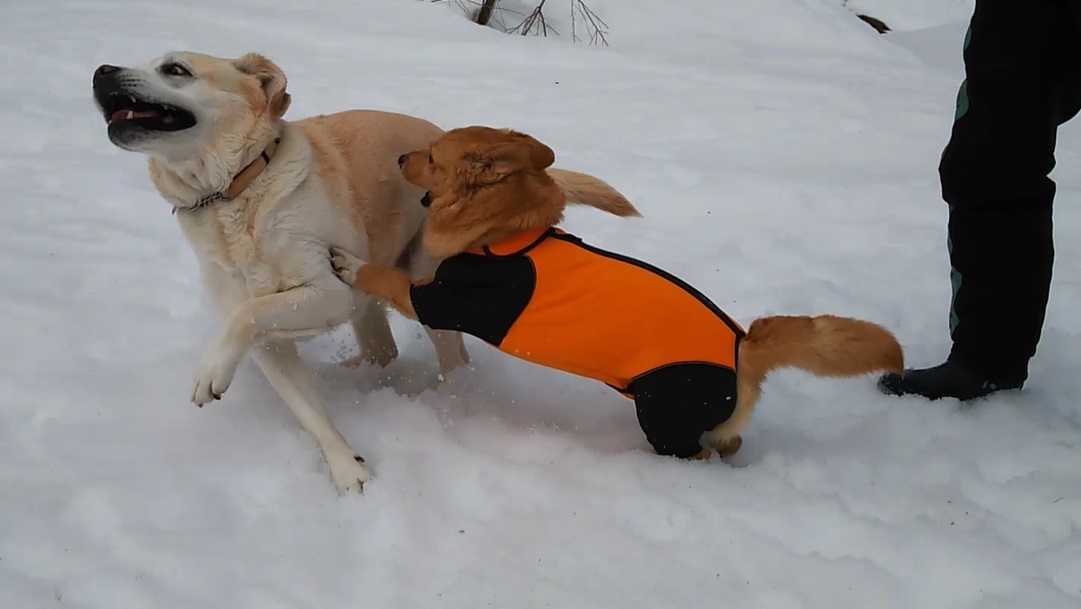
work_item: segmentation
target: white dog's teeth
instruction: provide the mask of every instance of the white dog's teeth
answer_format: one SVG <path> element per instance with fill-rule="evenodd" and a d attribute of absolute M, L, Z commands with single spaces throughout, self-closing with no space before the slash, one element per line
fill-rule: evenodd
<path fill-rule="evenodd" d="M 130 95 L 128 96 L 131 102 L 136 103 L 137 101 L 137 99 L 132 95 Z"/>
<path fill-rule="evenodd" d="M 132 119 L 134 116 L 134 112 L 130 110 L 127 113 L 125 118 L 128 119 Z"/>

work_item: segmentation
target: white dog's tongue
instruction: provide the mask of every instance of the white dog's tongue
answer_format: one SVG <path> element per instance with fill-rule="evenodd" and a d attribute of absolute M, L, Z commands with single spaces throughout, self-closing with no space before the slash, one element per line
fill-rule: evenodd
<path fill-rule="evenodd" d="M 156 116 L 155 112 L 147 111 L 143 111 L 139 112 L 130 110 L 119 110 L 110 116 L 110 122 L 129 119 L 140 118 L 152 118 Z"/>

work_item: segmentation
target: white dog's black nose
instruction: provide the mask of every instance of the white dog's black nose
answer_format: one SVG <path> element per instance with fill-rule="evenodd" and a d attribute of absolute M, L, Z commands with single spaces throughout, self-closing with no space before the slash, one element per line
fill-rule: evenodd
<path fill-rule="evenodd" d="M 95 72 L 95 76 L 104 76 L 117 71 L 121 69 L 119 67 L 105 64 L 99 66 Z"/>
<path fill-rule="evenodd" d="M 407 157 L 407 154 L 402 154 L 402 155 L 398 157 L 397 162 L 399 167 L 403 166 Z"/>

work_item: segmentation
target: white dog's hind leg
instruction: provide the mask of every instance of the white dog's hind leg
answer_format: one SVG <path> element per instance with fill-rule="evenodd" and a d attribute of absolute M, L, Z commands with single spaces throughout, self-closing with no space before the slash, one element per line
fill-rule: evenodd
<path fill-rule="evenodd" d="M 341 365 L 350 367 L 362 364 L 373 364 L 380 367 L 385 367 L 398 357 L 399 353 L 389 322 L 386 308 L 377 300 L 361 292 L 356 292 L 358 299 L 363 298 L 367 301 L 350 319 L 351 326 L 358 344 L 359 355 L 340 362 Z"/>
<path fill-rule="evenodd" d="M 469 363 L 469 356 L 464 344 L 463 336 L 460 332 L 435 330 L 425 327 L 427 334 L 435 349 L 441 375 L 445 376 L 454 370 Z"/>
<path fill-rule="evenodd" d="M 305 430 L 315 438 L 329 467 L 331 476 L 339 492 L 359 491 L 371 477 L 369 470 L 361 464 L 362 460 L 335 428 L 312 386 L 312 377 L 293 343 L 288 341 L 270 341 L 259 346 L 251 355 L 269 382 L 289 407 Z"/>

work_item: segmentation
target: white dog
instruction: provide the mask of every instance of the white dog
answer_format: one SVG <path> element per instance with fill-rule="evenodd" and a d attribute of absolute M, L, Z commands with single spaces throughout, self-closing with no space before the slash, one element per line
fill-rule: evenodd
<path fill-rule="evenodd" d="M 151 181 L 173 209 L 182 231 L 198 256 L 203 283 L 225 318 L 224 327 L 206 350 L 197 368 L 192 400 L 197 406 L 222 397 L 244 357 L 249 354 L 307 431 L 318 441 L 338 491 L 359 490 L 371 476 L 363 461 L 333 425 L 313 388 L 313 377 L 298 356 L 294 341 L 324 332 L 350 321 L 361 350 L 359 360 L 385 365 L 398 355 L 383 306 L 337 279 L 330 265 L 328 251 L 332 245 L 367 255 L 369 261 L 402 269 L 415 278 L 430 276 L 439 262 L 425 253 L 419 239 L 426 212 L 419 202 L 425 191 L 402 180 L 397 165 L 398 155 L 427 146 L 443 130 L 421 119 L 393 113 L 352 111 L 291 122 L 282 118 L 291 103 L 282 69 L 256 53 L 231 60 L 190 53 L 171 53 L 139 68 L 100 65 L 93 77 L 94 97 L 108 124 L 109 140 L 119 148 L 147 155 Z M 469 361 L 460 333 L 429 331 L 443 375 Z"/>

